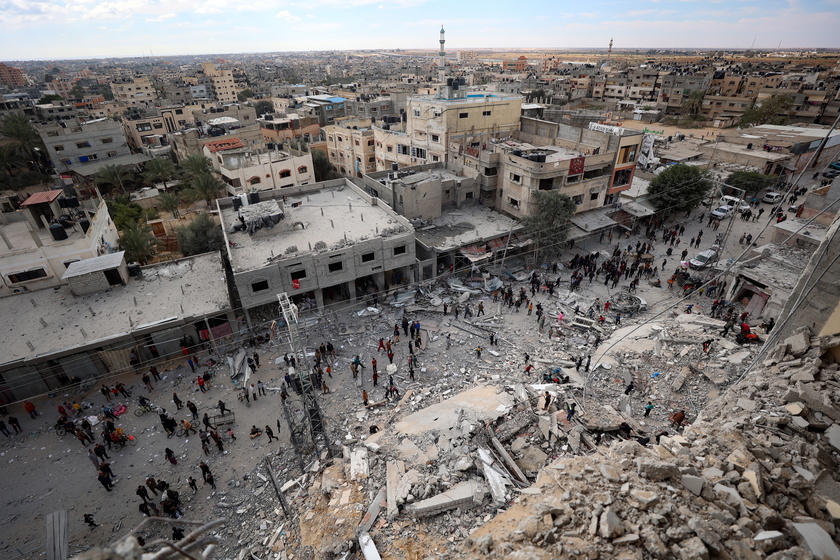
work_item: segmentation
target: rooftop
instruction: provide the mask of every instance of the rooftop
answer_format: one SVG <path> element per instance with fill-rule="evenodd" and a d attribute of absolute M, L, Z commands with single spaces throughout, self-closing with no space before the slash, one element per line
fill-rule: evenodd
<path fill-rule="evenodd" d="M 35 193 L 29 196 L 21 205 L 22 207 L 30 205 L 46 203 L 50 203 L 63 193 L 62 189 L 48 191 Z"/>
<path fill-rule="evenodd" d="M 207 142 L 205 146 L 211 153 L 215 153 L 221 151 L 235 149 L 244 147 L 244 145 L 238 137 L 234 137 L 225 139 Z"/>
<path fill-rule="evenodd" d="M 421 225 L 415 224 L 415 237 L 427 247 L 438 249 L 443 251 L 471 244 L 484 242 L 508 234 L 511 230 L 518 231 L 521 227 L 517 220 L 510 218 L 483 206 L 474 206 L 455 210 L 445 211 L 441 217 Z"/>
<path fill-rule="evenodd" d="M 125 252 L 120 250 L 120 252 L 112 253 L 71 263 L 62 277 L 62 281 L 73 277 L 77 277 L 96 272 L 108 270 L 119 267 L 124 260 Z"/>
<path fill-rule="evenodd" d="M 515 150 L 523 152 L 521 158 L 534 154 L 545 154 L 545 163 L 568 160 L 584 156 L 583 152 L 560 146 L 536 146 L 526 142 L 522 142 L 517 140 L 510 139 L 494 144 L 509 153 Z"/>
<path fill-rule="evenodd" d="M 320 189 L 313 189 L 283 196 L 282 205 L 284 218 L 272 227 L 257 230 L 251 235 L 244 231 L 228 233 L 228 240 L 236 245 L 229 250 L 233 270 L 238 273 L 263 268 L 273 260 L 284 258 L 299 258 L 304 255 L 331 251 L 379 236 L 385 237 L 407 231 L 406 227 L 381 207 L 370 205 L 370 198 L 362 193 L 347 180 L 323 183 Z M 239 222 L 239 211 L 234 211 L 232 206 L 224 206 L 220 204 L 223 222 L 227 228 Z M 276 212 L 278 199 L 262 199 L 266 216 Z M 286 254 L 290 247 L 297 247 L 296 251 Z M 322 249 L 315 248 L 320 241 L 324 244 Z"/>
<path fill-rule="evenodd" d="M 9 223 L 0 225 L 3 233 L 12 245 L 12 249 L 8 250 L 5 244 L 0 244 L 3 253 L 6 254 L 18 251 L 35 250 L 38 246 L 33 237 L 33 233 L 37 236 L 41 244 L 45 246 L 68 244 L 85 240 L 86 236 L 79 225 L 75 225 L 71 228 L 64 228 L 64 232 L 68 235 L 67 239 L 56 241 L 47 228 L 43 227 L 33 231 L 29 223 L 21 212 L 6 214 Z"/>
<path fill-rule="evenodd" d="M 139 164 L 153 159 L 145 154 L 127 154 L 99 160 L 92 163 L 88 163 L 83 165 L 74 165 L 72 171 L 86 177 L 93 176 L 104 167 L 111 165 L 115 165 L 130 166 Z"/>
<path fill-rule="evenodd" d="M 4 351 L 2 361 L 6 363 L 33 358 L 119 338 L 127 333 L 157 323 L 176 323 L 183 320 L 222 312 L 230 307 L 226 282 L 220 255 L 213 253 L 145 267 L 141 278 L 130 278 L 126 286 L 115 286 L 108 290 L 83 296 L 73 296 L 68 286 L 32 292 L 0 299 L 0 315 L 16 319 L 5 324 L 0 335 Z M 28 342 L 34 344 L 34 350 L 30 350 Z"/>

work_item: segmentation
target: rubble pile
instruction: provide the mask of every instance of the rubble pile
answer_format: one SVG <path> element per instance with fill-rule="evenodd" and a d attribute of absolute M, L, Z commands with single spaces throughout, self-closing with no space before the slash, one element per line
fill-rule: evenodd
<path fill-rule="evenodd" d="M 840 550 L 835 543 L 840 515 L 840 485 L 837 480 L 840 445 L 840 365 L 835 357 L 840 337 L 816 337 L 800 330 L 774 349 L 759 368 L 708 405 L 699 420 L 681 434 L 662 435 L 644 447 L 632 439 L 598 447 L 594 455 L 559 459 L 542 469 L 534 486 L 523 490 L 508 509 L 470 535 L 453 553 L 460 558 L 556 558 L 562 556 L 633 559 L 642 558 L 829 559 L 840 558 Z"/>

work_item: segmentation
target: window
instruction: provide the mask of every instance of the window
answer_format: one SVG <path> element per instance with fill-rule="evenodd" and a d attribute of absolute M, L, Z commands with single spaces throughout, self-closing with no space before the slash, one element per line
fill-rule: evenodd
<path fill-rule="evenodd" d="M 420 117 L 420 113 L 419 109 L 414 109 L 413 113 L 414 115 L 414 117 Z"/>
<path fill-rule="evenodd" d="M 468 199 L 473 199 L 474 197 L 474 193 L 472 192 L 468 192 L 465 194 L 465 198 Z"/>
<path fill-rule="evenodd" d="M 27 271 L 7 275 L 8 281 L 13 284 L 46 277 L 48 276 L 46 270 L 43 268 L 40 268 Z"/>
<path fill-rule="evenodd" d="M 409 155 L 410 151 L 409 152 L 409 147 L 405 145 L 398 144 L 397 147 L 397 153 L 400 154 L 405 155 Z"/>
<path fill-rule="evenodd" d="M 337 272 L 343 270 L 343 262 L 339 261 L 339 262 L 330 263 L 328 264 L 328 268 L 329 272 Z"/>
<path fill-rule="evenodd" d="M 395 256 L 400 255 L 406 254 L 406 246 L 404 245 L 402 246 L 394 247 L 393 251 Z"/>
<path fill-rule="evenodd" d="M 153 127 L 156 129 L 160 129 L 163 128 L 163 124 L 161 123 L 154 123 Z"/>
<path fill-rule="evenodd" d="M 517 183 L 521 183 L 522 179 L 520 175 L 513 173 L 510 174 L 510 178 L 513 182 Z"/>
<path fill-rule="evenodd" d="M 287 178 L 291 176 L 291 171 L 287 169 L 288 170 L 282 170 L 279 174 L 280 178 Z"/>
<path fill-rule="evenodd" d="M 375 163 L 375 156 L 370 156 L 368 160 L 368 163 Z"/>
<path fill-rule="evenodd" d="M 393 152 L 393 146 L 389 146 L 391 145 L 387 146 L 387 152 Z"/>
<path fill-rule="evenodd" d="M 439 142 L 440 140 L 439 135 L 433 134 L 431 136 L 431 141 L 434 142 Z"/>
<path fill-rule="evenodd" d="M 614 187 L 627 185 L 630 183 L 632 170 L 630 169 L 624 169 L 616 172 L 615 175 L 615 179 L 613 185 Z"/>
<path fill-rule="evenodd" d="M 151 124 L 147 123 L 141 123 L 143 124 L 138 124 L 135 129 L 139 132 L 151 131 L 153 129 L 152 128 Z"/>
<path fill-rule="evenodd" d="M 593 192 L 591 193 L 590 194 L 590 201 L 594 201 L 598 200 L 599 194 L 598 192 Z"/>
<path fill-rule="evenodd" d="M 493 167 L 485 167 L 484 172 L 485 176 L 496 176 L 497 174 L 497 168 Z"/>
<path fill-rule="evenodd" d="M 482 112 L 483 117 L 484 116 L 489 116 L 491 115 L 491 111 L 490 110 L 486 110 Z"/>
<path fill-rule="evenodd" d="M 459 113 L 459 118 L 463 119 L 464 118 L 468 118 L 468 113 L 466 112 L 462 112 L 464 113 Z"/>
<path fill-rule="evenodd" d="M 113 150 L 107 152 L 107 157 L 116 157 L 117 155 L 117 151 L 113 151 Z"/>
<path fill-rule="evenodd" d="M 412 147 L 411 149 L 411 153 L 412 157 L 415 157 L 421 159 L 426 159 L 427 154 L 425 149 Z"/>
<path fill-rule="evenodd" d="M 518 209 L 520 205 L 518 200 L 511 197 L 508 197 L 507 202 L 509 205 L 513 207 Z"/>
<path fill-rule="evenodd" d="M 432 155 L 432 161 L 434 162 L 438 162 L 440 161 L 440 157 L 437 155 Z"/>
<path fill-rule="evenodd" d="M 257 293 L 263 291 L 269 290 L 269 285 L 267 280 L 261 280 L 252 283 L 251 286 L 252 293 Z"/>
<path fill-rule="evenodd" d="M 375 260 L 375 253 L 371 252 L 372 253 L 367 253 L 362 255 L 361 260 L 364 263 L 371 262 Z"/>
<path fill-rule="evenodd" d="M 101 139 L 102 144 L 108 144 L 113 143 L 113 138 L 111 137 L 107 137 Z"/>
<path fill-rule="evenodd" d="M 62 145 L 55 145 L 54 148 L 55 152 L 58 154 L 62 153 L 64 149 L 64 146 Z"/>
<path fill-rule="evenodd" d="M 374 146 L 374 141 L 373 139 L 369 139 L 367 143 L 368 146 Z"/>
<path fill-rule="evenodd" d="M 582 204 L 583 201 L 582 196 L 583 195 L 577 195 L 572 198 L 572 199 L 575 204 L 578 205 Z"/>
<path fill-rule="evenodd" d="M 307 173 L 308 172 L 308 168 L 305 166 L 300 166 L 298 169 L 298 173 L 303 174 Z"/>
<path fill-rule="evenodd" d="M 290 273 L 290 275 L 292 280 L 298 280 L 305 279 L 307 276 L 306 271 L 307 270 L 303 269 L 302 270 L 294 271 Z"/>
<path fill-rule="evenodd" d="M 183 114 L 183 109 L 176 109 L 175 112 L 176 115 L 180 115 Z"/>
<path fill-rule="evenodd" d="M 619 158 L 618 163 L 622 164 L 634 162 L 636 157 L 636 152 L 637 146 L 626 146 L 620 149 L 619 154 Z"/>
<path fill-rule="evenodd" d="M 70 265 L 74 262 L 78 262 L 81 260 L 79 259 L 73 259 L 63 262 L 65 268 L 69 268 Z"/>
<path fill-rule="evenodd" d="M 357 139 L 356 138 L 354 142 L 356 146 L 360 146 L 360 141 Z"/>
<path fill-rule="evenodd" d="M 262 182 L 261 181 L 260 177 L 254 176 L 256 177 L 252 177 L 249 181 L 249 184 L 252 185 L 260 184 Z"/>
<path fill-rule="evenodd" d="M 77 142 L 76 144 L 78 149 L 79 148 L 91 147 L 91 146 L 90 142 L 86 141 L 82 141 L 84 142 Z"/>

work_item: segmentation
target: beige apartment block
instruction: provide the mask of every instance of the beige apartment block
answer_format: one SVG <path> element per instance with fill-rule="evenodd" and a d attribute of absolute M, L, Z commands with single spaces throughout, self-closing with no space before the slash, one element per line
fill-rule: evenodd
<path fill-rule="evenodd" d="M 216 101 L 223 103 L 235 103 L 237 100 L 238 89 L 235 84 L 232 70 L 227 70 L 217 69 L 214 63 L 208 62 L 201 65 L 204 76 L 208 78 L 213 95 Z"/>
<path fill-rule="evenodd" d="M 111 82 L 111 89 L 114 96 L 114 100 L 120 105 L 124 107 L 143 106 L 151 106 L 155 104 L 157 96 L 152 80 L 147 76 L 142 75 Z"/>
<path fill-rule="evenodd" d="M 336 124 L 327 126 L 324 129 L 326 135 L 327 151 L 329 159 L 339 173 L 343 175 L 361 177 L 365 174 L 376 170 L 375 140 L 374 131 L 371 127 L 371 120 L 366 118 L 345 117 L 336 119 Z"/>

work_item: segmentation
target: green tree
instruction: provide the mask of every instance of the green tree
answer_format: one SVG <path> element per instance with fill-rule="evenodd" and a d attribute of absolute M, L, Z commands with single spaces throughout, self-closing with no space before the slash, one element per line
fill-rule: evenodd
<path fill-rule="evenodd" d="M 5 117 L 0 126 L 0 134 L 8 140 L 10 145 L 14 147 L 17 151 L 22 153 L 30 160 L 36 159 L 36 148 L 40 149 L 44 149 L 44 145 L 37 131 L 29 120 L 28 116 L 22 113 L 12 113 Z"/>
<path fill-rule="evenodd" d="M 257 117 L 268 114 L 274 113 L 274 108 L 272 102 L 264 100 L 260 100 L 253 104 Z"/>
<path fill-rule="evenodd" d="M 191 179 L 203 174 L 210 174 L 212 170 L 209 159 L 202 154 L 190 154 L 181 162 L 180 167 L 182 171 L 187 177 Z"/>
<path fill-rule="evenodd" d="M 146 264 L 151 256 L 155 254 L 159 242 L 155 237 L 151 229 L 148 225 L 139 223 L 134 221 L 129 221 L 121 230 L 121 236 L 119 242 L 120 248 L 126 252 L 126 261 L 131 262 L 137 262 L 142 265 Z"/>
<path fill-rule="evenodd" d="M 529 102 L 538 100 L 546 97 L 546 92 L 543 88 L 539 88 L 534 90 L 527 94 L 527 101 Z"/>
<path fill-rule="evenodd" d="M 766 124 L 772 124 L 781 125 L 786 123 L 789 118 L 789 112 L 794 104 L 794 98 L 789 94 L 778 94 L 766 99 L 759 103 L 754 101 L 750 108 L 746 110 L 739 122 L 739 126 L 746 126 Z"/>
<path fill-rule="evenodd" d="M 170 159 L 155 158 L 145 163 L 145 170 L 143 174 L 144 181 L 153 185 L 159 182 L 163 183 L 163 189 L 165 193 L 168 187 L 167 182 L 175 177 L 176 173 L 176 167 Z"/>
<path fill-rule="evenodd" d="M 16 172 L 27 167 L 25 159 L 22 156 L 12 145 L 0 145 L 0 184 L 5 188 L 11 188 L 16 176 Z"/>
<path fill-rule="evenodd" d="M 763 189 L 773 187 L 778 181 L 778 177 L 771 175 L 765 175 L 757 172 L 745 171 L 737 171 L 730 174 L 726 179 L 725 184 L 742 189 L 749 195 L 755 194 Z"/>
<path fill-rule="evenodd" d="M 37 104 L 41 105 L 45 104 L 49 104 L 55 101 L 60 101 L 64 99 L 61 96 L 56 94 L 50 94 L 44 96 L 37 101 Z"/>
<path fill-rule="evenodd" d="M 333 165 L 329 160 L 328 155 L 321 150 L 311 150 L 314 171 L 316 182 L 325 181 L 335 177 L 335 169 Z"/>
<path fill-rule="evenodd" d="M 703 107 L 703 100 L 706 93 L 704 90 L 689 90 L 683 92 L 683 97 L 681 107 L 682 113 L 697 117 L 702 111 Z"/>
<path fill-rule="evenodd" d="M 176 228 L 176 234 L 182 253 L 186 256 L 188 256 L 221 250 L 224 246 L 224 236 L 220 226 L 211 218 L 210 214 L 199 214 L 190 224 Z"/>
<path fill-rule="evenodd" d="M 71 99 L 82 99 L 86 94 L 85 89 L 81 85 L 77 84 L 70 90 Z"/>
<path fill-rule="evenodd" d="M 700 167 L 685 165 L 673 165 L 663 171 L 652 180 L 648 189 L 649 199 L 658 212 L 687 212 L 696 207 L 703 199 L 712 186 L 708 172 Z"/>
<path fill-rule="evenodd" d="M 254 98 L 254 94 L 252 90 L 248 88 L 241 90 L 237 95 L 238 99 L 238 100 L 243 102 L 250 98 Z"/>
<path fill-rule="evenodd" d="M 180 217 L 180 208 L 181 198 L 177 193 L 169 192 L 163 192 L 158 197 L 158 207 L 162 210 L 170 213 L 176 219 Z"/>
<path fill-rule="evenodd" d="M 535 192 L 536 202 L 536 211 L 534 215 L 525 217 L 520 220 L 527 233 L 535 243 L 535 252 L 539 252 L 545 258 L 550 258 L 557 255 L 561 252 L 563 243 L 568 235 L 570 220 L 576 209 L 575 203 L 567 196 L 556 190 L 540 191 Z"/>
<path fill-rule="evenodd" d="M 96 173 L 95 182 L 99 185 L 109 185 L 113 187 L 118 187 L 122 193 L 126 192 L 125 184 L 131 177 L 131 173 L 121 165 L 115 164 L 110 164 L 103 167 Z"/>
<path fill-rule="evenodd" d="M 212 201 L 225 189 L 225 183 L 219 180 L 208 173 L 204 173 L 193 178 L 186 193 L 189 198 L 194 201 L 204 200 L 209 210 Z"/>

